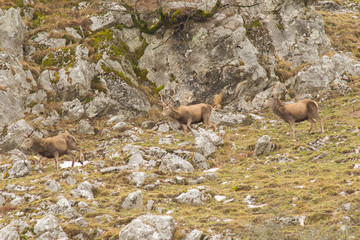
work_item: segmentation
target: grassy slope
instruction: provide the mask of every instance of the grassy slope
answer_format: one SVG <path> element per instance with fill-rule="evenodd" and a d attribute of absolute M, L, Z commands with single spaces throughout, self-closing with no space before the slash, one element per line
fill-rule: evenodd
<path fill-rule="evenodd" d="M 226 129 L 225 144 L 208 160 L 212 167 L 219 167 L 217 179 L 197 185 L 175 184 L 164 183 L 164 180 L 179 176 L 195 179 L 205 174 L 201 171 L 190 173 L 175 173 L 152 171 L 147 173 L 157 173 L 162 184 L 153 190 L 142 190 L 145 203 L 150 200 L 154 200 L 157 206 L 163 208 L 163 214 L 170 210 L 178 225 L 176 238 L 180 238 L 186 232 L 196 228 L 208 233 L 224 233 L 228 231 L 244 238 L 268 239 L 272 236 L 285 239 L 336 239 L 351 235 L 360 237 L 359 186 L 360 169 L 354 169 L 354 164 L 360 160 L 354 150 L 360 146 L 359 132 L 356 132 L 360 109 L 357 104 L 359 91 L 342 96 L 331 96 L 331 100 L 320 102 L 321 114 L 325 123 L 326 131 L 323 135 L 318 130 L 313 134 L 308 136 L 309 122 L 296 125 L 297 142 L 289 140 L 287 125 L 280 122 L 269 121 L 276 118 L 271 112 L 264 112 L 265 119 L 248 126 L 238 126 Z M 86 220 L 90 223 L 89 229 L 101 228 L 106 231 L 107 238 L 116 238 L 121 227 L 135 217 L 147 212 L 126 210 L 120 208 L 122 200 L 137 188 L 129 184 L 127 177 L 131 172 L 114 173 L 102 175 L 98 172 L 99 168 L 94 166 L 101 160 L 105 160 L 107 166 L 124 164 L 126 156 L 122 155 L 120 159 L 110 161 L 106 156 L 102 158 L 100 148 L 97 153 L 92 155 L 89 160 L 94 162 L 81 168 L 90 175 L 84 175 L 76 169 L 75 179 L 80 183 L 85 180 L 92 182 L 98 181 L 104 184 L 96 194 L 96 203 L 77 198 L 76 201 L 86 201 L 96 212 L 85 215 Z M 29 177 L 1 181 L 0 189 L 5 190 L 6 184 L 25 185 L 33 185 L 37 187 L 29 194 L 41 196 L 41 200 L 30 203 L 26 203 L 9 213 L 13 215 L 17 212 L 35 213 L 39 211 L 37 207 L 45 200 L 55 203 L 58 195 L 44 191 L 44 183 L 49 179 L 54 179 L 61 183 L 64 197 L 71 199 L 70 192 L 72 188 L 62 181 L 62 174 L 65 170 L 54 171 L 53 161 L 46 161 L 47 168 L 45 173 L 32 172 Z M 199 186 L 206 186 L 212 196 L 223 195 L 234 201 L 227 203 L 217 202 L 212 198 L 202 207 L 189 206 L 173 202 L 174 198 L 189 189 Z M 122 147 L 128 143 L 122 141 L 122 134 L 112 133 L 105 138 L 98 136 L 93 139 L 77 136 L 83 148 L 89 153 L 104 141 L 114 140 L 111 148 L 115 151 L 121 152 Z M 257 139 L 264 134 L 270 135 L 277 148 L 269 156 L 251 157 L 251 151 Z M 134 143 L 146 149 L 150 146 L 159 146 L 170 152 L 176 149 L 185 149 L 176 145 L 158 145 L 158 132 L 146 131 L 140 135 L 142 142 Z M 284 224 L 279 218 L 305 216 L 305 227 L 298 224 Z M 70 237 L 80 232 L 89 232 L 73 225 L 69 225 L 65 222 L 61 224 Z M 254 205 L 268 204 L 261 208 L 251 208 L 242 200 L 248 195 L 255 198 Z M 108 214 L 114 217 L 110 223 L 98 223 L 94 217 L 104 214 Z M 312 143 L 328 137 L 324 145 L 315 151 L 308 148 Z M 286 156 L 293 161 L 283 163 L 278 161 L 280 155 Z M 351 203 L 351 209 L 346 211 L 343 206 L 347 203 Z M 338 231 L 342 225 L 346 225 L 348 229 L 344 232 Z M 179 143 L 184 140 L 182 135 L 171 133 L 180 139 Z M 12 218 L 4 216 L 2 222 L 9 222 Z M 322 153 L 326 153 L 323 158 L 313 160 Z M 187 146 L 186 150 L 194 150 L 194 146 Z M 345 215 L 350 218 L 350 223 L 344 220 Z M 148 179 L 147 183 L 153 183 L 155 179 Z M 100 126 L 104 123 L 99 120 L 96 125 Z M 72 128 L 65 123 L 64 128 Z M 109 194 L 118 192 L 113 197 Z"/>
<path fill-rule="evenodd" d="M 161 173 L 156 171 L 162 184 L 154 190 L 146 191 L 142 189 L 145 203 L 152 198 L 165 214 L 169 209 L 179 226 L 175 234 L 180 240 L 184 233 L 196 228 L 210 234 L 231 232 L 242 238 L 257 239 L 345 239 L 349 236 L 360 237 L 359 190 L 360 169 L 354 169 L 354 164 L 360 160 L 354 150 L 360 145 L 359 133 L 353 131 L 358 127 L 360 108 L 357 104 L 359 91 L 344 96 L 335 95 L 320 103 L 321 113 L 325 123 L 326 133 L 321 135 L 318 130 L 312 135 L 308 135 L 309 123 L 297 124 L 296 131 L 298 142 L 290 141 L 287 133 L 289 127 L 281 122 L 270 122 L 275 116 L 268 111 L 264 113 L 265 120 L 256 122 L 249 126 L 240 125 L 232 128 L 226 128 L 225 144 L 209 160 L 211 167 L 219 167 L 217 179 L 200 184 L 210 189 L 210 195 L 223 195 L 234 201 L 227 203 L 218 203 L 213 198 L 200 207 L 188 206 L 176 203 L 172 199 L 191 188 L 198 186 L 179 184 L 171 185 L 163 181 L 177 175 L 195 179 L 205 174 L 200 171 L 189 173 Z M 70 238 L 80 232 L 89 233 L 89 229 L 101 228 L 106 231 L 106 238 L 116 238 L 121 227 L 145 212 L 123 210 L 120 206 L 125 196 L 137 189 L 129 184 L 127 177 L 130 172 L 103 175 L 98 172 L 99 168 L 94 165 L 104 159 L 107 166 L 115 166 L 124 164 L 127 156 L 122 155 L 120 159 L 112 160 L 103 155 L 99 147 L 103 142 L 113 140 L 112 149 L 119 152 L 126 143 L 121 141 L 123 135 L 111 132 L 109 136 L 96 136 L 92 138 L 77 136 L 82 147 L 91 152 L 97 149 L 96 153 L 91 155 L 89 160 L 95 163 L 81 167 L 88 175 L 76 170 L 75 178 L 79 183 L 85 180 L 92 182 L 96 180 L 105 184 L 96 194 L 96 203 L 79 198 L 75 201 L 85 201 L 96 211 L 85 216 L 90 225 L 86 230 L 63 222 L 62 226 Z M 57 199 L 54 194 L 44 191 L 44 183 L 49 179 L 54 179 L 61 183 L 63 190 L 62 194 L 68 199 L 72 199 L 69 192 L 73 188 L 62 182 L 64 170 L 54 171 L 53 161 L 48 161 L 46 173 L 32 172 L 29 177 L 1 181 L 0 189 L 4 191 L 7 184 L 32 185 L 36 187 L 30 194 L 41 196 L 41 200 L 24 204 L 14 210 L 3 208 L 3 217 L 1 222 L 8 223 L 12 218 L 8 216 L 22 211 L 27 214 L 39 212 L 37 208 L 46 200 L 55 203 Z M 353 20 L 352 16 L 323 13 L 327 25 L 327 32 L 337 50 L 353 51 L 355 57 L 358 50 L 354 44 L 337 44 L 336 40 L 345 39 L 335 32 L 343 29 L 342 25 Z M 67 11 L 74 3 L 64 1 L 56 7 L 48 5 L 37 5 L 36 10 L 44 15 L 45 23 L 43 29 L 57 27 L 61 22 L 61 17 L 52 11 L 61 9 L 71 25 L 70 20 L 80 17 L 72 15 L 72 11 Z M 257 139 L 264 134 L 270 135 L 277 148 L 268 156 L 252 158 L 251 153 Z M 146 148 L 159 145 L 157 132 L 145 131 L 141 136 L 142 142 L 136 143 Z M 295 216 L 306 216 L 304 226 L 285 224 L 277 218 Z M 261 208 L 249 208 L 243 200 L 248 194 L 255 198 L 255 205 L 268 204 Z M 324 146 L 317 151 L 309 149 L 310 143 L 329 137 Z M 114 217 L 110 223 L 98 223 L 94 217 L 104 214 L 108 214 Z M 280 164 L 277 159 L 284 154 L 293 161 Z M 63 122 L 60 127 L 67 130 L 73 127 L 73 123 Z M 100 128 L 104 128 L 104 120 L 98 119 L 93 123 Z M 2 6 L 14 6 L 13 1 L 1 0 Z M 178 148 L 176 143 L 174 146 L 160 146 L 166 150 L 171 151 Z M 34 27 L 33 33 L 37 32 L 35 19 L 27 24 Z M 176 133 L 171 133 L 183 142 L 183 136 Z M 345 203 L 352 203 L 348 212 L 344 208 Z M 339 230 L 342 225 L 348 226 L 345 232 Z M 313 160 L 323 152 L 325 157 Z M 193 150 L 195 146 L 187 146 L 186 150 Z M 89 13 L 84 11 L 79 15 L 82 17 Z M 148 179 L 147 183 L 152 183 L 154 179 Z M 60 129 L 50 129 L 51 133 Z M 346 221 L 345 215 L 349 217 L 350 221 Z M 3 163 L 8 161 L 5 156 Z M 341 31 L 347 34 L 351 31 Z"/>

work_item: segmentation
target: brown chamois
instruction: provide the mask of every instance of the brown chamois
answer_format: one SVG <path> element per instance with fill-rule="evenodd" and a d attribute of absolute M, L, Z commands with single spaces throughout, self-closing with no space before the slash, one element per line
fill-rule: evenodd
<path fill-rule="evenodd" d="M 306 99 L 300 101 L 295 103 L 285 104 L 280 101 L 278 97 L 275 97 L 275 92 L 279 85 L 278 83 L 274 88 L 271 99 L 269 99 L 268 104 L 271 108 L 273 112 L 286 122 L 289 123 L 290 129 L 290 138 L 293 139 L 295 138 L 294 128 L 295 126 L 295 122 L 301 122 L 307 120 L 312 124 L 308 134 L 311 134 L 314 127 L 316 121 L 319 121 L 321 126 L 321 132 L 324 132 L 323 122 L 318 113 L 318 104 L 314 100 Z"/>
<path fill-rule="evenodd" d="M 216 125 L 214 122 L 210 121 L 210 117 L 213 109 L 211 105 L 203 103 L 187 106 L 172 107 L 171 102 L 175 95 L 175 91 L 173 89 L 173 95 L 170 100 L 166 104 L 163 100 L 161 93 L 159 93 L 163 107 L 162 115 L 165 117 L 169 117 L 179 122 L 185 134 L 185 138 L 187 139 L 187 130 L 193 131 L 190 124 L 203 122 L 207 131 L 208 128 L 210 124 L 216 133 Z"/>
<path fill-rule="evenodd" d="M 72 167 L 74 167 L 75 160 L 75 156 L 72 152 L 73 150 L 78 151 L 80 155 L 79 157 L 79 161 L 83 166 L 83 160 L 82 162 L 83 155 L 81 149 L 77 147 L 75 138 L 67 132 L 65 132 L 53 137 L 43 138 L 39 138 L 29 137 L 25 139 L 21 147 L 22 149 L 26 150 L 31 149 L 41 155 L 41 157 L 38 162 L 40 170 L 42 170 L 42 166 L 41 163 L 42 157 L 50 158 L 54 158 L 56 166 L 56 169 L 58 169 L 58 158 L 65 154 L 72 156 Z"/>

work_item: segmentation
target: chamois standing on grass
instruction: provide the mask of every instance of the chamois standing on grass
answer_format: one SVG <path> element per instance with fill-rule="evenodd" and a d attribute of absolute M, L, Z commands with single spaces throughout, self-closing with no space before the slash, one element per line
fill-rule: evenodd
<path fill-rule="evenodd" d="M 203 122 L 207 131 L 208 128 L 210 124 L 216 133 L 216 125 L 214 122 L 210 121 L 210 117 L 213 109 L 211 105 L 203 103 L 193 105 L 176 107 L 172 106 L 171 102 L 175 96 L 175 92 L 173 89 L 173 95 L 167 103 L 164 102 L 161 93 L 159 93 L 163 107 L 162 115 L 165 117 L 169 117 L 179 122 L 185 134 L 185 138 L 187 139 L 187 130 L 193 131 L 190 124 Z"/>
<path fill-rule="evenodd" d="M 314 127 L 316 121 L 319 121 L 321 126 L 321 132 L 324 132 L 323 122 L 318 113 L 318 104 L 314 100 L 306 99 L 300 101 L 295 103 L 285 104 L 280 101 L 278 97 L 275 96 L 275 93 L 279 85 L 278 83 L 274 88 L 272 95 L 272 97 L 268 102 L 268 104 L 271 108 L 273 112 L 286 122 L 289 123 L 290 129 L 290 138 L 293 139 L 295 138 L 294 128 L 295 126 L 295 122 L 301 122 L 307 120 L 312 124 L 308 134 L 311 134 Z"/>
<path fill-rule="evenodd" d="M 38 162 L 40 170 L 42 170 L 42 164 L 41 166 L 42 157 L 50 158 L 54 158 L 56 166 L 56 169 L 58 169 L 58 158 L 66 154 L 72 156 L 72 167 L 74 167 L 75 160 L 75 156 L 72 151 L 79 151 L 80 156 L 79 157 L 79 161 L 83 166 L 83 160 L 82 162 L 83 155 L 81 149 L 77 147 L 76 141 L 74 137 L 67 132 L 65 132 L 53 137 L 43 138 L 38 138 L 30 137 L 26 138 L 22 144 L 21 148 L 25 150 L 31 149 L 41 155 L 41 157 Z"/>

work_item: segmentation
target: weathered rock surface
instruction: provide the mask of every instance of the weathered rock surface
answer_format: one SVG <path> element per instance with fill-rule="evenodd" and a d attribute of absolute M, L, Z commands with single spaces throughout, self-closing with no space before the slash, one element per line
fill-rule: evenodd
<path fill-rule="evenodd" d="M 137 191 L 132 193 L 127 196 L 122 204 L 122 206 L 124 209 L 128 209 L 141 208 L 143 207 L 143 198 L 141 190 L 139 190 Z"/>
<path fill-rule="evenodd" d="M 194 166 L 193 168 L 192 164 L 178 156 L 173 154 L 167 154 L 162 160 L 160 167 L 159 165 L 159 170 L 162 171 L 190 171 L 190 172 L 194 171 Z"/>
<path fill-rule="evenodd" d="M 275 147 L 273 143 L 272 144 L 271 139 L 268 135 L 264 135 L 259 139 L 258 140 L 255 145 L 254 156 L 266 155 L 270 153 L 274 148 Z"/>
<path fill-rule="evenodd" d="M 23 44 L 25 37 L 26 31 L 26 27 L 20 16 L 20 9 L 9 8 L 4 14 L 0 14 L 0 49 L 9 53 L 16 57 L 19 57 L 19 59 L 23 59 Z"/>
<path fill-rule="evenodd" d="M 142 215 L 131 222 L 120 231 L 119 235 L 119 239 L 128 240 L 141 240 L 139 239 L 146 240 L 170 240 L 173 238 L 173 234 L 176 228 L 176 224 L 174 220 L 171 216 Z"/>
<path fill-rule="evenodd" d="M 188 204 L 196 206 L 199 206 L 204 205 L 204 200 L 205 202 L 208 198 L 202 192 L 197 189 L 191 189 L 184 193 L 183 193 L 177 197 L 176 196 L 176 201 L 178 201 L 180 203 Z"/>

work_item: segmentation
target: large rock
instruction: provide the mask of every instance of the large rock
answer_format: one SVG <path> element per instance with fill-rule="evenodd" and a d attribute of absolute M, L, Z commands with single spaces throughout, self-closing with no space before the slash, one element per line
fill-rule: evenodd
<path fill-rule="evenodd" d="M 52 231 L 56 229 L 58 227 L 59 223 L 55 216 L 48 214 L 37 222 L 34 227 L 34 232 L 37 234 L 41 234 L 47 231 Z"/>
<path fill-rule="evenodd" d="M 173 234 L 176 228 L 176 224 L 174 220 L 171 216 L 142 215 L 131 222 L 122 229 L 119 234 L 119 239 L 124 240 L 169 240 L 173 239 Z"/>
<path fill-rule="evenodd" d="M 309 93 L 315 95 L 321 91 L 331 89 L 331 83 L 338 78 L 348 75 L 356 76 L 360 76 L 360 62 L 353 59 L 343 54 L 336 54 L 331 57 L 327 56 L 323 56 L 319 61 L 317 61 L 311 66 L 298 73 L 293 79 L 295 83 L 295 91 L 299 94 L 304 94 Z"/>
<path fill-rule="evenodd" d="M 119 61 L 114 61 L 110 59 L 103 57 L 103 59 L 99 61 L 96 67 L 97 71 L 101 72 L 100 79 L 106 82 L 106 86 L 108 90 L 108 93 L 111 98 L 117 102 L 117 104 L 112 111 L 119 111 L 128 118 L 131 117 L 135 117 L 140 114 L 149 110 L 150 110 L 151 106 L 148 99 L 146 97 L 143 92 L 139 90 L 136 75 L 133 71 L 131 63 L 124 58 Z M 111 71 L 104 71 L 104 65 L 106 69 L 111 69 Z"/>
<path fill-rule="evenodd" d="M 3 90 L 0 90 L 0 130 L 5 126 L 10 124 L 16 120 L 23 118 L 24 107 L 24 103 L 28 95 L 28 93 L 36 83 L 31 75 L 30 71 L 24 71 L 20 62 L 16 59 L 7 53 L 0 51 L 0 86 L 4 88 Z"/>
<path fill-rule="evenodd" d="M 23 44 L 25 37 L 26 31 L 26 27 L 20 16 L 20 9 L 9 8 L 2 16 L 0 13 L 0 49 L 9 53 L 13 54 L 13 56 L 18 57 L 22 60 L 23 54 Z"/>
<path fill-rule="evenodd" d="M 0 230 L 0 240 L 20 240 L 20 236 L 18 232 L 17 231 L 16 227 L 9 225 Z"/>
<path fill-rule="evenodd" d="M 74 100 L 66 102 L 63 102 L 61 106 L 62 110 L 62 114 L 63 114 L 65 118 L 70 119 L 75 121 L 79 119 L 84 115 L 85 111 L 85 110 L 82 104 L 79 99 L 74 99 Z"/>
<path fill-rule="evenodd" d="M 187 171 L 193 172 L 194 170 L 194 168 L 191 163 L 174 154 L 170 154 L 165 155 L 162 160 L 160 167 L 159 165 L 159 170 L 162 171 L 182 171 L 189 172 Z"/>
<path fill-rule="evenodd" d="M 24 120 L 20 120 L 16 122 L 7 127 L 7 134 L 3 137 L 0 140 L 0 149 L 5 152 L 11 151 L 12 150 L 18 147 L 22 144 L 24 140 L 32 131 L 33 130 L 31 126 Z"/>
<path fill-rule="evenodd" d="M 56 91 L 61 98 L 67 101 L 70 101 L 78 97 L 83 98 L 87 97 L 91 88 L 91 82 L 96 74 L 95 65 L 89 62 L 88 59 L 89 50 L 83 45 L 78 45 L 75 50 L 66 48 L 60 48 L 48 54 L 42 61 L 44 63 L 48 63 L 51 65 L 57 66 L 61 69 L 59 71 L 51 70 L 44 70 L 39 77 L 39 82 L 44 89 L 48 91 Z"/>
<path fill-rule="evenodd" d="M 72 190 L 71 193 L 73 195 L 76 197 L 83 197 L 89 200 L 94 198 L 93 193 L 93 185 L 86 181 L 85 181 L 81 183 L 80 183 L 77 188 Z"/>
<path fill-rule="evenodd" d="M 266 91 L 273 80 L 278 78 L 274 71 L 278 63 L 275 55 L 287 62 L 293 63 L 294 68 L 305 62 L 316 62 L 327 52 L 331 49 L 330 42 L 325 33 L 323 20 L 320 15 L 316 13 L 312 6 L 305 7 L 304 1 L 277 0 L 271 1 L 264 1 L 259 4 L 244 3 L 238 0 L 232 4 L 249 5 L 245 8 L 226 8 L 226 13 L 221 10 L 210 19 L 200 22 L 187 22 L 187 27 L 183 31 L 173 34 L 173 30 L 164 31 L 163 38 L 152 35 L 143 35 L 149 44 L 139 62 L 139 67 L 148 70 L 147 78 L 158 86 L 166 85 L 162 91 L 163 95 L 171 95 L 171 88 L 176 88 L 174 102 L 183 105 L 199 102 L 212 102 L 215 95 L 223 91 L 223 100 L 230 108 L 240 111 L 258 110 L 264 107 L 264 102 L 269 95 Z M 172 6 L 172 10 L 181 9 L 181 4 L 176 3 Z M 230 17 L 225 16 L 232 12 Z M 192 7 L 203 7 L 198 5 Z"/>
<path fill-rule="evenodd" d="M 50 214 L 49 214 L 44 217 L 37 221 L 37 222 L 34 227 L 34 231 L 37 235 L 41 235 L 36 239 L 43 240 L 52 240 L 61 239 L 66 240 L 68 239 L 65 232 L 62 229 L 60 225 L 59 227 L 59 222 L 54 215 Z"/>
<path fill-rule="evenodd" d="M 104 15 L 94 16 L 90 17 L 90 19 L 92 22 L 92 24 L 90 26 L 91 31 L 96 31 L 112 24 L 116 23 L 116 20 L 114 16 L 113 12 L 109 12 Z"/>

